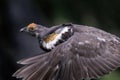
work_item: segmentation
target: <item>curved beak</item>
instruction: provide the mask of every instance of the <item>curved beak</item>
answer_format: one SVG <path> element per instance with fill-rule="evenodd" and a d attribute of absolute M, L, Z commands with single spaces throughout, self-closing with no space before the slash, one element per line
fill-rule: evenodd
<path fill-rule="evenodd" d="M 27 32 L 28 31 L 27 27 L 24 27 L 20 29 L 20 32 Z"/>

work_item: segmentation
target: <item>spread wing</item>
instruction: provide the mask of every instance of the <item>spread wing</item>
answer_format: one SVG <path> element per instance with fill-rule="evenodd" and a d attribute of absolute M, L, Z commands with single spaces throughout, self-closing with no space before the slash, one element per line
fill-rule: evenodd
<path fill-rule="evenodd" d="M 64 56 L 63 63 L 61 63 L 63 67 L 62 66 L 61 74 L 64 74 L 60 77 L 63 78 L 60 80 L 70 80 L 72 78 L 73 78 L 72 80 L 78 80 L 82 78 L 83 79 L 87 78 L 89 79 L 93 78 L 97 78 L 111 72 L 113 70 L 119 67 L 120 67 L 120 39 L 114 35 L 111 34 L 98 29 L 92 27 L 82 26 L 77 25 L 73 27 L 76 29 L 76 34 L 75 32 L 73 37 L 66 42 L 59 47 L 60 48 L 61 48 L 59 52 L 60 52 L 60 54 Z M 69 77 L 66 77 L 67 76 Z"/>
<path fill-rule="evenodd" d="M 65 42 L 63 46 L 59 47 L 60 48 L 61 48 L 59 52 L 63 57 L 61 65 L 62 65 L 61 72 L 62 75 L 60 77 L 61 80 L 76 80 L 89 78 L 87 79 L 96 78 L 97 78 L 106 74 L 119 67 L 120 67 L 120 43 L 115 40 L 107 41 L 106 39 L 102 38 L 99 37 L 99 38 L 89 34 L 85 33 L 80 33 L 82 34 L 76 33 L 75 33 L 71 40 L 72 41 Z"/>
<path fill-rule="evenodd" d="M 25 66 L 17 71 L 13 76 L 15 76 L 19 78 L 23 78 L 25 80 L 75 80 L 86 79 L 97 78 L 106 74 L 119 67 L 120 67 L 120 42 L 119 38 L 115 36 L 98 29 L 90 27 L 89 28 L 84 26 L 79 27 L 77 27 L 81 25 L 75 25 L 74 28 L 75 32 L 74 35 L 65 42 L 59 45 L 51 51 L 45 54 L 41 55 L 40 55 L 26 59 L 24 59 L 19 62 L 20 64 L 24 64 Z"/>

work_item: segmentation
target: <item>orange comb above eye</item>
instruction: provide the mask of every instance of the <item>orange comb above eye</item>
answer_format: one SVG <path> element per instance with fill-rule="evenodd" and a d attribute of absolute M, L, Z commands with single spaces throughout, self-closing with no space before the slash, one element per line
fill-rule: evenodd
<path fill-rule="evenodd" d="M 31 28 L 35 28 L 36 24 L 35 23 L 31 23 L 26 27 Z"/>

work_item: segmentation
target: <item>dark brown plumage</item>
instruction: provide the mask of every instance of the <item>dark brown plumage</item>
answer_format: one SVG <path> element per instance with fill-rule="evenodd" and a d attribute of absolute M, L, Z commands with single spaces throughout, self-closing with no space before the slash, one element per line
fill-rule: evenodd
<path fill-rule="evenodd" d="M 63 38 L 63 42 L 62 42 L 49 51 L 44 50 L 44 54 L 43 54 L 33 57 L 21 60 L 17 63 L 21 64 L 25 65 L 25 66 L 19 69 L 13 76 L 17 77 L 18 78 L 23 78 L 23 80 L 74 80 L 89 79 L 93 79 L 98 78 L 104 75 L 109 73 L 114 70 L 120 67 L 120 38 L 119 38 L 116 36 L 99 29 L 92 27 L 82 25 L 70 24 L 66 24 L 62 25 L 59 25 L 49 28 L 42 27 L 34 31 L 34 36 L 37 37 L 39 40 L 41 46 L 42 42 L 41 42 L 44 38 L 46 36 L 52 33 L 53 33 L 61 27 L 61 26 L 64 27 L 70 26 L 72 28 L 73 32 L 65 41 Z M 38 27 L 40 26 L 36 24 L 37 28 Z M 36 36 L 36 31 L 38 32 Z M 26 32 L 30 33 L 29 31 Z"/>

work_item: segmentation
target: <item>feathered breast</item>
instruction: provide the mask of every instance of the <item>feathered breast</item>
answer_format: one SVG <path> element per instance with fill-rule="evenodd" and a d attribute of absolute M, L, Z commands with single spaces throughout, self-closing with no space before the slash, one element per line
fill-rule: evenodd
<path fill-rule="evenodd" d="M 56 47 L 54 46 L 60 45 L 58 44 L 62 43 L 68 39 L 69 39 L 69 36 L 70 38 L 73 34 L 73 28 L 68 26 L 64 26 L 66 27 L 60 27 L 60 28 L 56 30 L 52 33 L 46 36 L 43 40 L 41 44 L 42 48 L 47 49 L 45 50 L 50 50 L 54 48 Z"/>

